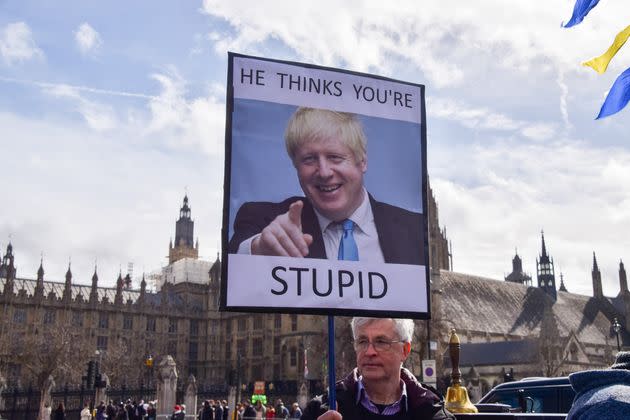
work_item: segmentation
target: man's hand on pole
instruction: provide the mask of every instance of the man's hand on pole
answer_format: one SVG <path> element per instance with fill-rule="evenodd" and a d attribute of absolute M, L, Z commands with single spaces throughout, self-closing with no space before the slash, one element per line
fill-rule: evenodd
<path fill-rule="evenodd" d="M 261 234 L 252 241 L 252 254 L 297 257 L 305 257 L 309 252 L 309 247 L 312 243 L 313 239 L 311 235 L 302 233 L 301 219 L 301 215 L 304 204 L 300 199 L 290 205 L 288 212 L 278 216 L 266 227 L 262 230 Z"/>

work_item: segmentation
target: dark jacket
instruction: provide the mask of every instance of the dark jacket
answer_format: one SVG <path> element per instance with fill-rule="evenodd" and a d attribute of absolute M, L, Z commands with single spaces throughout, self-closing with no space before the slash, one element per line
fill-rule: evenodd
<path fill-rule="evenodd" d="M 213 408 L 208 405 L 204 405 L 202 409 L 199 414 L 199 420 L 213 420 L 214 418 L 213 412 Z"/>
<path fill-rule="evenodd" d="M 52 412 L 52 414 L 51 419 L 56 420 L 64 420 L 66 419 L 65 412 L 62 408 L 58 408 Z"/>
<path fill-rule="evenodd" d="M 254 408 L 250 405 L 249 405 L 244 409 L 242 417 L 245 419 L 252 419 L 256 417 L 256 412 Z"/>
<path fill-rule="evenodd" d="M 370 195 L 369 198 L 379 239 L 379 243 L 386 263 L 425 265 L 424 245 L 422 232 L 423 222 L 422 215 L 417 213 L 377 201 Z M 264 202 L 245 202 L 238 211 L 234 223 L 234 233 L 229 243 L 229 253 L 237 253 L 239 245 L 245 240 L 259 233 L 279 215 L 286 213 L 293 202 L 300 200 L 304 202 L 301 219 L 303 233 L 312 234 L 313 242 L 309 249 L 308 258 L 326 259 L 326 251 L 320 226 L 313 207 L 306 198 L 295 196 L 280 203 Z"/>
<path fill-rule="evenodd" d="M 418 420 L 432 420 L 455 419 L 454 415 L 447 411 L 444 407 L 444 401 L 431 388 L 419 383 L 409 370 L 402 368 L 401 377 L 405 384 L 407 392 L 407 406 L 411 419 Z M 336 397 L 338 405 L 337 409 L 342 415 L 344 420 L 361 420 L 362 409 L 360 401 L 357 405 L 357 396 L 358 382 L 357 369 L 355 368 L 347 377 L 336 383 Z M 327 394 L 312 399 L 305 408 L 301 420 L 314 420 L 329 409 Z"/>

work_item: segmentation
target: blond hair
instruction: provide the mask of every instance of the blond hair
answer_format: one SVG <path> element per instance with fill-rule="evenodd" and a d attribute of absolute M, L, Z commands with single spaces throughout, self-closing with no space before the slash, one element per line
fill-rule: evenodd
<path fill-rule="evenodd" d="M 298 147 L 308 142 L 332 138 L 337 138 L 351 150 L 357 162 L 365 160 L 367 152 L 367 140 L 361 124 L 355 114 L 315 108 L 299 107 L 290 118 L 285 133 L 285 144 L 288 155 L 294 163 Z"/>

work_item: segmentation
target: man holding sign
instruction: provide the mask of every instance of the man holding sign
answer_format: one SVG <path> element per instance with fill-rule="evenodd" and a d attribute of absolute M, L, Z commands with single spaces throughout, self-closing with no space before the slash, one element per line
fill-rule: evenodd
<path fill-rule="evenodd" d="M 425 420 L 439 420 L 454 419 L 453 415 L 445 409 L 444 402 L 437 394 L 435 390 L 417 381 L 413 374 L 401 366 L 410 354 L 414 325 L 412 319 L 374 318 L 364 318 L 354 317 L 351 322 L 357 366 L 350 374 L 336 384 L 336 410 L 330 410 L 327 393 L 310 401 L 302 416 L 302 420 L 332 420 L 383 419 L 393 420 L 402 419 Z"/>
<path fill-rule="evenodd" d="M 285 134 L 285 146 L 294 166 L 305 197 L 292 197 L 280 203 L 262 202 L 249 202 L 242 205 L 235 218 L 233 235 L 229 243 L 229 253 L 298 257 L 356 260 L 403 264 L 424 265 L 423 222 L 422 215 L 375 200 L 364 187 L 364 176 L 367 170 L 367 140 L 360 122 L 354 114 L 321 109 L 301 107 L 290 117 Z"/>

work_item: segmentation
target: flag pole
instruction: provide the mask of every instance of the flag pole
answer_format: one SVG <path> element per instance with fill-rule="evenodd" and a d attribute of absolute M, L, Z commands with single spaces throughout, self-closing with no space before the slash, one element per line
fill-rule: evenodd
<path fill-rule="evenodd" d="M 335 376 L 335 362 L 334 339 L 335 334 L 334 321 L 334 316 L 330 315 L 328 317 L 328 376 L 329 390 L 328 395 L 329 407 L 332 411 L 336 409 L 336 402 L 335 385 L 336 381 Z"/>

